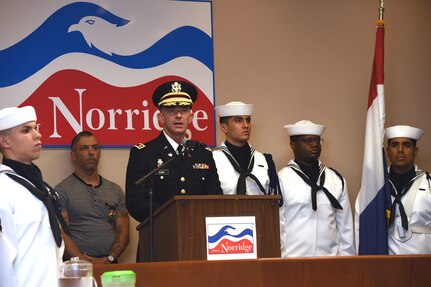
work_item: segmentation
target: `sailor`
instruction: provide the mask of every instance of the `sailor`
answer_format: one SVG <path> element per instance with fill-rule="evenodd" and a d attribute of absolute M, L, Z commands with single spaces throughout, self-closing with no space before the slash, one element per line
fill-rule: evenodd
<path fill-rule="evenodd" d="M 279 186 L 276 169 L 271 154 L 264 154 L 254 149 L 249 143 L 251 132 L 251 120 L 255 106 L 252 104 L 246 104 L 237 100 L 215 108 L 216 112 L 219 117 L 220 128 L 221 132 L 225 134 L 225 139 L 218 148 L 213 150 L 213 154 L 216 164 L 223 193 L 228 195 L 237 194 L 259 195 L 278 194 Z"/>
<path fill-rule="evenodd" d="M 323 140 L 321 136 L 326 127 L 307 120 L 303 120 L 298 122 L 284 126 L 287 133 L 290 137 L 290 145 L 296 158 L 289 161 L 287 165 L 278 172 L 283 199 L 283 205 L 280 210 L 281 257 L 313 256 L 356 255 L 352 215 L 346 181 L 337 171 L 324 165 L 319 159 Z"/>
<path fill-rule="evenodd" d="M 418 152 L 417 141 L 420 140 L 424 133 L 421 129 L 405 125 L 399 125 L 386 128 L 387 145 L 387 155 L 391 163 L 389 170 L 389 178 L 392 201 L 388 240 L 389 254 L 431 254 L 431 223 L 430 219 L 431 215 L 431 178 L 428 172 L 420 170 L 414 162 Z"/>
<path fill-rule="evenodd" d="M 3 156 L 2 164 L 0 164 L 0 215 L 2 227 L 0 231 L 0 278 L 1 286 L 11 287 L 20 286 L 58 286 L 58 273 L 64 247 L 59 221 L 67 234 L 69 230 L 61 216 L 57 193 L 44 181 L 40 169 L 32 162 L 39 158 L 42 150 L 41 135 L 38 130 L 36 111 L 31 105 L 23 107 L 10 107 L 0 110 L 0 152 Z"/>

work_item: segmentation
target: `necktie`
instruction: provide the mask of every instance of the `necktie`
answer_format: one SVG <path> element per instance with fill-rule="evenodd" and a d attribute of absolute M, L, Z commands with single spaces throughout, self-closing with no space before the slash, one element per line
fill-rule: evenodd
<path fill-rule="evenodd" d="M 183 145 L 178 145 L 177 150 L 176 150 L 178 155 L 180 155 L 182 153 L 183 149 Z"/>
<path fill-rule="evenodd" d="M 322 190 L 328 198 L 334 208 L 343 210 L 342 206 L 340 204 L 336 198 L 324 187 L 325 175 L 323 172 L 320 178 L 319 186 L 315 183 L 310 180 L 306 175 L 299 171 L 294 168 L 291 169 L 296 173 L 311 187 L 311 191 L 312 205 L 313 210 L 317 210 L 317 191 Z"/>

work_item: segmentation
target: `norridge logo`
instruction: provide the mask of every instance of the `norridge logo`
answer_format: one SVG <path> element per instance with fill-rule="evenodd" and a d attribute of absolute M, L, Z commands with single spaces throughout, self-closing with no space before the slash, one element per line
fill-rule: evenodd
<path fill-rule="evenodd" d="M 250 241 L 246 240 L 242 240 L 242 241 L 234 243 L 229 241 L 225 241 L 227 242 L 221 244 L 221 252 L 224 253 L 248 253 L 253 252 L 253 245 Z M 218 253 L 213 248 L 213 254 Z"/>
<path fill-rule="evenodd" d="M 100 141 L 104 147 L 110 146 L 114 147 L 129 146 L 148 141 L 159 135 L 163 125 L 158 118 L 159 110 L 152 102 L 151 96 L 156 86 L 172 78 L 166 77 L 147 84 L 131 87 L 117 87 L 111 86 L 79 71 L 65 71 L 58 73 L 45 83 L 21 105 L 43 106 L 45 111 L 37 110 L 38 120 L 42 134 L 44 147 L 51 146 L 68 145 L 75 134 L 83 130 L 88 130 L 92 132 L 96 132 Z M 204 94 L 200 94 L 198 99 L 193 106 L 193 118 L 186 132 L 188 137 L 198 141 L 202 141 L 209 145 L 213 144 L 210 140 L 214 132 L 214 125 L 210 124 L 214 115 L 212 104 Z M 86 84 L 82 84 L 71 79 L 80 78 Z M 60 86 L 54 83 L 60 82 L 65 84 Z"/>
<path fill-rule="evenodd" d="M 209 250 L 209 254 L 227 254 L 250 253 L 254 252 L 252 224 L 231 224 L 233 225 L 212 226 L 208 226 L 215 231 L 215 235 L 209 235 L 208 238 Z"/>
<path fill-rule="evenodd" d="M 85 124 L 92 130 L 101 130 L 99 129 L 115 130 L 119 129 L 118 125 L 120 124 L 124 130 L 136 130 L 136 123 L 139 123 L 141 130 L 152 130 L 152 127 L 159 131 L 163 129 L 158 120 L 157 115 L 160 111 L 156 110 L 151 116 L 148 108 L 148 100 L 142 100 L 142 106 L 147 109 L 142 110 L 138 109 L 128 109 L 124 110 L 119 108 L 112 108 L 104 111 L 96 106 L 86 111 L 83 110 L 83 96 L 87 89 L 75 89 L 79 97 L 79 115 L 74 116 L 73 113 L 63 101 L 60 97 L 47 97 L 52 102 L 53 106 L 53 124 L 52 122 L 53 131 L 49 138 L 62 138 L 58 131 L 58 126 L 57 122 L 58 116 L 57 112 L 62 115 L 73 129 L 75 133 L 77 133 L 83 130 L 83 121 L 85 118 Z M 192 122 L 192 126 L 199 131 L 203 131 L 207 129 L 207 123 L 201 126 L 199 121 L 208 119 L 208 114 L 202 110 L 197 110 L 195 113 L 196 115 Z"/>

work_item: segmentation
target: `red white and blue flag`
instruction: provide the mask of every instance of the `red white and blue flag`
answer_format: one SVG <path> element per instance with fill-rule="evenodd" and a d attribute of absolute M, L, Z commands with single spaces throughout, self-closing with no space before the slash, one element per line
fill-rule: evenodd
<path fill-rule="evenodd" d="M 384 136 L 385 116 L 384 85 L 384 26 L 383 21 L 379 21 L 377 27 L 375 53 L 368 101 L 365 141 L 361 188 L 356 203 L 356 226 L 358 245 L 358 252 L 361 255 L 376 254 L 388 254 L 387 231 L 387 208 L 390 197 L 387 172 L 383 141 Z"/>

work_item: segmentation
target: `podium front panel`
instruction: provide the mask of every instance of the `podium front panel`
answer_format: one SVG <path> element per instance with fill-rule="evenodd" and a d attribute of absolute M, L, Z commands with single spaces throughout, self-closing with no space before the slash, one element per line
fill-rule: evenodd
<path fill-rule="evenodd" d="M 205 217 L 234 216 L 256 216 L 257 258 L 280 257 L 279 204 L 279 196 L 221 195 L 223 196 L 207 196 L 175 196 L 158 210 L 154 216 L 154 247 L 155 261 L 200 260 L 206 260 L 206 234 Z M 139 243 L 140 261 L 149 261 L 149 226 L 148 220 L 139 225 L 140 236 Z"/>

